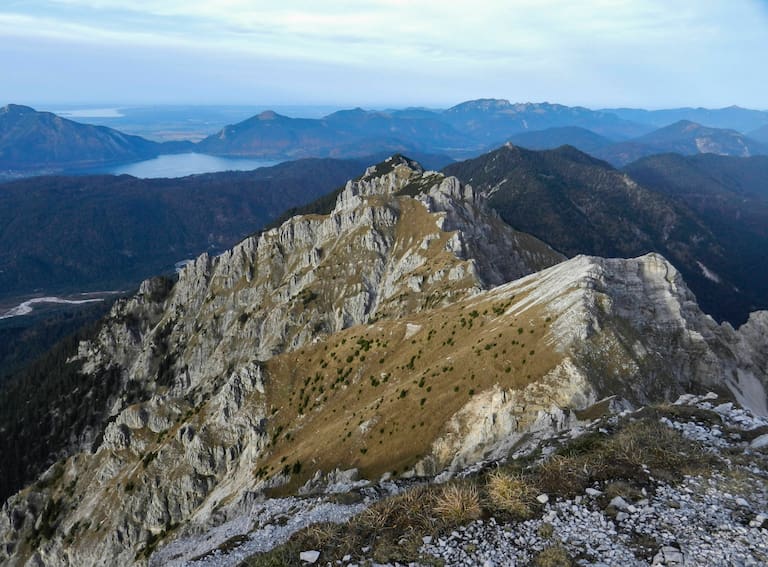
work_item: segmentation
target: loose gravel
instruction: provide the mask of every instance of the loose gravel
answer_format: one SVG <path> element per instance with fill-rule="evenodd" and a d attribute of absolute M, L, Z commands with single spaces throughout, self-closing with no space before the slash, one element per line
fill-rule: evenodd
<path fill-rule="evenodd" d="M 561 548 L 581 566 L 751 566 L 768 565 L 768 474 L 764 449 L 768 444 L 768 436 L 755 434 L 768 430 L 768 420 L 730 403 L 714 405 L 715 394 L 698 397 L 686 394 L 675 404 L 706 410 L 711 419 L 696 421 L 695 412 L 690 420 L 663 417 L 659 420 L 732 464 L 726 471 L 700 476 L 688 476 L 675 486 L 655 479 L 653 488 L 638 495 L 636 499 L 616 497 L 607 502 L 602 486 L 588 487 L 584 494 L 569 500 L 546 499 L 541 516 L 519 523 L 500 523 L 494 519 L 474 521 L 441 538 L 426 537 L 420 552 L 449 566 L 513 567 L 531 565 L 540 553 L 552 547 Z M 228 522 L 202 536 L 173 542 L 153 556 L 152 565 L 233 566 L 255 552 L 267 551 L 287 540 L 293 533 L 310 524 L 325 521 L 344 522 L 376 499 L 375 491 L 368 489 L 366 501 L 353 505 L 339 505 L 317 498 L 269 500 L 255 507 L 247 517 Z M 348 558 L 329 563 L 312 550 L 306 550 L 303 563 L 323 565 L 378 565 L 371 561 Z M 240 533 L 243 542 L 226 552 L 215 547 Z M 721 422 L 712 424 L 713 411 Z M 190 557 L 205 555 L 194 562 Z"/>

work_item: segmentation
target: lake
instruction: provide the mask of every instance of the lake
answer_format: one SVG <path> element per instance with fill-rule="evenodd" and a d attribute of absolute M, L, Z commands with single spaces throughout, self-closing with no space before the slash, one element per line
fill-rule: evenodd
<path fill-rule="evenodd" d="M 245 171 L 275 165 L 277 161 L 247 158 L 227 158 L 198 153 L 185 153 L 181 154 L 163 155 L 148 160 L 93 170 L 92 173 L 112 174 L 117 175 L 126 174 L 141 178 L 166 178 L 181 177 L 194 174 L 207 173 L 223 171 Z"/>

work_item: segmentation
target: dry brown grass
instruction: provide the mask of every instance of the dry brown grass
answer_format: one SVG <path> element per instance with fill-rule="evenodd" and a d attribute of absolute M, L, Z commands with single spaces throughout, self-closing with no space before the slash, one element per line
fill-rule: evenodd
<path fill-rule="evenodd" d="M 425 530 L 429 531 L 434 528 L 435 522 L 431 512 L 435 502 L 435 489 L 427 485 L 420 485 L 393 497 L 387 498 L 376 503 L 361 513 L 357 518 L 358 525 L 361 529 L 376 532 L 395 532 L 405 535 L 414 531 L 422 532 Z"/>
<path fill-rule="evenodd" d="M 519 520 L 526 519 L 532 515 L 536 496 L 538 491 L 531 481 L 520 474 L 511 473 L 498 469 L 487 475 L 485 487 L 488 498 L 488 503 L 491 510 L 505 514 Z"/>
<path fill-rule="evenodd" d="M 471 483 L 452 483 L 444 486 L 436 498 L 433 510 L 443 523 L 461 525 L 480 518 L 482 511 L 477 487 Z"/>
<path fill-rule="evenodd" d="M 472 398 L 497 385 L 503 388 L 518 389 L 537 381 L 559 363 L 563 356 L 550 348 L 548 313 L 537 307 L 516 314 L 513 307 L 526 296 L 522 291 L 519 296 L 474 298 L 414 314 L 406 320 L 383 321 L 342 331 L 314 344 L 271 359 L 265 366 L 270 382 L 267 403 L 275 412 L 268 423 L 275 442 L 257 468 L 266 479 L 298 460 L 302 465 L 301 474 L 276 495 L 292 492 L 317 470 L 357 467 L 363 476 L 373 479 L 387 472 L 404 473 L 431 451 L 433 441 L 444 433 L 444 424 Z M 420 326 L 421 330 L 406 338 L 407 324 Z M 366 429 L 359 427 L 364 422 L 374 424 Z M 368 347 L 360 347 L 361 339 Z"/>
<path fill-rule="evenodd" d="M 554 496 L 570 497 L 582 493 L 587 486 L 600 482 L 607 498 L 619 495 L 632 499 L 639 498 L 642 488 L 651 486 L 649 475 L 674 482 L 686 474 L 703 473 L 718 469 L 716 459 L 699 445 L 660 423 L 656 416 L 622 420 L 612 433 L 589 433 L 569 442 L 550 458 L 540 463 L 526 465 L 519 463 L 500 468 L 488 474 L 482 483 L 482 498 L 476 479 L 458 479 L 446 485 L 420 485 L 398 495 L 378 502 L 341 527 L 307 530 L 287 544 L 249 565 L 291 565 L 300 549 L 322 549 L 324 559 L 337 559 L 348 553 L 354 556 L 365 546 L 371 547 L 365 556 L 381 563 L 412 561 L 429 564 L 429 559 L 419 555 L 423 535 L 439 535 L 487 514 L 503 519 L 520 520 L 536 514 L 535 495 L 542 491 Z M 562 545 L 553 541 L 553 545 L 538 554 L 531 564 L 541 567 L 573 566 L 573 560 Z M 743 488 L 750 478 L 736 470 L 725 482 Z M 554 537 L 554 529 L 548 524 L 542 527 L 541 538 Z"/>
<path fill-rule="evenodd" d="M 715 458 L 704 450 L 699 444 L 683 438 L 681 434 L 656 420 L 647 420 L 643 419 L 629 423 L 611 439 L 607 447 L 607 458 L 613 460 L 619 460 L 636 467 L 644 465 L 655 471 L 676 475 L 694 473 L 713 464 Z"/>
<path fill-rule="evenodd" d="M 572 560 L 565 549 L 562 545 L 554 545 L 543 550 L 534 558 L 533 563 L 534 567 L 570 567 L 574 564 Z"/>
<path fill-rule="evenodd" d="M 543 492 L 550 494 L 566 497 L 580 493 L 597 478 L 601 476 L 606 467 L 603 455 L 597 454 L 589 455 L 555 455 L 540 464 L 536 471 L 536 479 Z"/>

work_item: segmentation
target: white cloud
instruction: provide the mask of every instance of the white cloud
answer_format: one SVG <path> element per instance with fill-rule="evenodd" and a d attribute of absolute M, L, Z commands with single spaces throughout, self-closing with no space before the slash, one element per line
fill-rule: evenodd
<path fill-rule="evenodd" d="M 132 47 L 173 47 L 193 53 L 207 52 L 247 60 L 271 60 L 347 66 L 351 70 L 375 66 L 396 81 L 398 69 L 420 69 L 425 79 L 454 77 L 454 81 L 471 81 L 490 90 L 506 83 L 518 88 L 523 80 L 529 84 L 528 92 L 541 92 L 568 81 L 567 95 L 587 103 L 591 83 L 613 93 L 636 91 L 647 97 L 651 86 L 675 84 L 679 90 L 694 84 L 699 91 L 710 89 L 711 77 L 725 72 L 732 78 L 735 69 L 761 68 L 761 55 L 768 47 L 766 13 L 758 1 L 678 0 L 593 0 L 585 3 L 568 0 L 482 0 L 449 2 L 430 0 L 317 1 L 191 0 L 31 0 L 13 3 L 15 13 L 0 7 L 0 36 L 54 38 L 58 41 Z M 562 88 L 547 98 L 564 100 Z"/>

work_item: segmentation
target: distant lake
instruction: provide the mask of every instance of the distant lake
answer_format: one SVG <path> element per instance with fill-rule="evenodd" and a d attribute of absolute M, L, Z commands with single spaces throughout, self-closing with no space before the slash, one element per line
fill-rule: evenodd
<path fill-rule="evenodd" d="M 180 154 L 162 155 L 155 158 L 139 162 L 94 170 L 92 173 L 102 173 L 119 175 L 126 174 L 141 178 L 166 178 L 181 177 L 194 174 L 228 171 L 245 171 L 274 165 L 279 162 L 258 159 L 244 158 L 228 158 L 196 153 L 184 153 Z"/>

